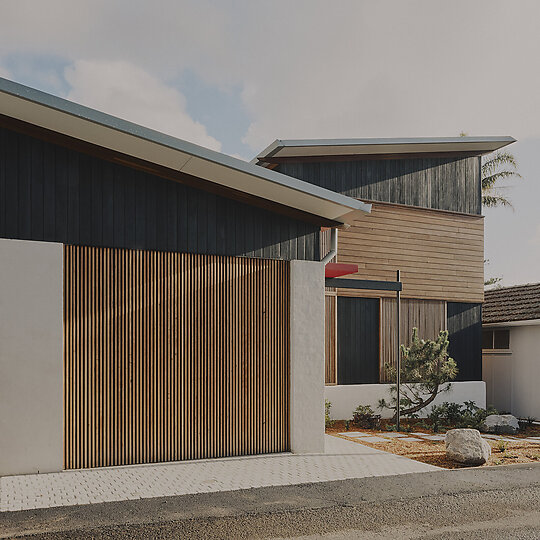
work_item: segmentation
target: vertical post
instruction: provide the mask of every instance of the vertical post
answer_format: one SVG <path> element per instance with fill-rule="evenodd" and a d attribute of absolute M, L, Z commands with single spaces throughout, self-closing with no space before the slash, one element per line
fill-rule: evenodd
<path fill-rule="evenodd" d="M 400 379 L 401 365 L 400 342 L 400 289 L 396 293 L 396 365 L 397 373 L 396 377 L 397 403 L 396 429 L 400 432 Z M 400 283 L 400 270 L 397 270 L 397 282 Z"/>

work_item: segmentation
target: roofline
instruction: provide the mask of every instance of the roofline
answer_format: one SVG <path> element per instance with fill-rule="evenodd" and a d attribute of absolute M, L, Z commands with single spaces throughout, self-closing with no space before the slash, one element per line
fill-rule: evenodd
<path fill-rule="evenodd" d="M 341 207 L 341 214 L 332 217 L 315 211 L 311 213 L 320 217 L 343 223 L 342 217 L 355 211 L 369 212 L 371 205 L 346 196 L 280 173 L 260 167 L 233 157 L 128 121 L 0 77 L 0 93 L 37 106 L 58 113 L 59 117 L 66 115 L 79 122 L 81 127 L 91 124 L 119 134 L 126 135 L 154 146 L 176 151 L 239 174 L 262 180 L 280 188 L 294 191 L 307 200 L 314 198 Z M 1 114 L 61 133 L 65 133 L 52 127 L 32 122 L 32 120 L 21 118 L 8 110 L 0 110 Z M 185 163 L 175 170 L 183 172 L 184 167 L 190 162 L 189 158 Z M 281 201 L 274 201 L 283 206 L 289 206 Z M 246 189 L 242 191 L 256 195 Z M 207 180 L 219 183 L 215 180 L 207 178 Z M 297 209 L 306 211 L 303 207 Z M 134 157 L 138 157 L 135 152 Z"/>
<path fill-rule="evenodd" d="M 529 319 L 507 320 L 496 321 L 490 322 L 486 322 L 482 321 L 482 327 L 486 328 L 495 327 L 506 327 L 511 326 L 509 327 L 524 326 L 533 326 L 540 325 L 540 318 L 535 319 Z"/>
<path fill-rule="evenodd" d="M 251 162 L 264 161 L 274 156 L 283 148 L 341 147 L 356 147 L 361 150 L 367 147 L 388 146 L 401 146 L 405 149 L 395 150 L 395 154 L 405 154 L 414 152 L 413 145 L 459 145 L 463 144 L 486 145 L 496 145 L 495 149 L 476 150 L 479 155 L 497 150 L 517 141 L 512 136 L 466 136 L 464 137 L 421 137 L 399 138 L 360 138 L 338 139 L 295 139 L 283 140 L 277 139 L 255 157 Z M 434 148 L 433 153 L 442 151 Z M 358 152 L 359 156 L 364 153 Z"/>
<path fill-rule="evenodd" d="M 503 287 L 498 287 L 491 289 L 485 290 L 485 293 L 497 293 L 503 291 L 520 288 L 531 287 L 540 286 L 540 283 L 526 283 L 528 284 L 511 285 Z"/>

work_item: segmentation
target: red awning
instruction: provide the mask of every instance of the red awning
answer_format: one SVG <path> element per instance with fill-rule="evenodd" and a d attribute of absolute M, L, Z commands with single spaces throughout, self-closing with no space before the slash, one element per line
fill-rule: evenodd
<path fill-rule="evenodd" d="M 327 263 L 325 267 L 325 278 L 333 278 L 356 273 L 358 272 L 358 265 L 353 264 L 335 263 Z"/>

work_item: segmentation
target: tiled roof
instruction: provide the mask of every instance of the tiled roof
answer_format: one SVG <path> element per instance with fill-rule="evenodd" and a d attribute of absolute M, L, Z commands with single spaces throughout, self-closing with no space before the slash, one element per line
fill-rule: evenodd
<path fill-rule="evenodd" d="M 482 311 L 482 319 L 483 323 L 507 322 L 526 320 L 540 319 L 540 283 L 536 283 L 502 288 L 485 291 L 485 298 Z"/>

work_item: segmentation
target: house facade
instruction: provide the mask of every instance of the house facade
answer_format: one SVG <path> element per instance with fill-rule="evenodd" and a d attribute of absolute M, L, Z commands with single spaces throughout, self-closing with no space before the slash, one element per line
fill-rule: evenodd
<path fill-rule="evenodd" d="M 0 78 L 0 396 L 0 475 L 289 451 L 323 452 L 324 414 L 324 265 L 320 261 L 320 227 L 341 227 L 356 214 L 368 214 L 370 206 L 353 198 L 214 152 Z"/>
<path fill-rule="evenodd" d="M 368 139 L 276 141 L 255 158 L 259 165 L 348 196 L 372 203 L 372 212 L 364 218 L 351 220 L 350 227 L 339 229 L 336 262 L 353 266 L 349 280 L 396 281 L 396 271 L 400 271 L 402 285 L 400 328 L 402 342 L 409 343 L 413 327 L 418 327 L 420 338 L 433 339 L 443 328 L 449 331 L 450 354 L 457 362 L 459 373 L 449 392 L 438 397 L 436 402 L 473 400 L 478 406 L 485 406 L 485 386 L 482 379 L 481 316 L 483 297 L 484 232 L 481 202 L 481 156 L 511 143 L 512 137 L 461 137 L 424 139 Z M 333 418 L 348 419 L 358 405 L 371 405 L 375 410 L 380 399 L 389 397 L 390 382 L 384 368 L 385 364 L 395 364 L 396 301 L 394 292 L 348 288 L 326 288 L 325 396 L 332 404 Z M 321 256 L 328 252 L 330 230 L 321 234 Z"/>
<path fill-rule="evenodd" d="M 540 376 L 540 284 L 527 284 L 486 291 L 482 320 L 483 324 L 482 344 L 483 354 L 483 378 L 486 384 L 487 403 L 504 412 L 508 412 L 520 418 L 540 418 L 540 395 L 538 391 L 538 383 Z"/>

